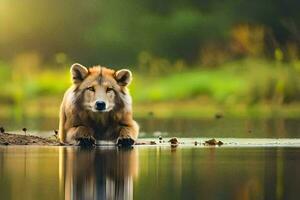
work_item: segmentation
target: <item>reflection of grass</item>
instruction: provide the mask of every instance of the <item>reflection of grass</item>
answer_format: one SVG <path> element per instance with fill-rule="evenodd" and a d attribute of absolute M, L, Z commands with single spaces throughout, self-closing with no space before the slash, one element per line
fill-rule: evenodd
<path fill-rule="evenodd" d="M 292 110 L 287 103 L 293 103 L 294 108 L 300 98 L 300 86 L 299 69 L 295 67 L 298 64 L 287 64 L 258 60 L 243 60 L 225 64 L 217 68 L 211 69 L 205 69 L 193 68 L 190 70 L 184 70 L 180 72 L 171 72 L 154 76 L 149 76 L 145 73 L 134 73 L 134 79 L 133 83 L 130 87 L 134 102 L 136 113 L 142 115 L 148 112 L 154 111 L 162 116 L 183 115 L 207 116 L 220 110 L 220 108 L 229 110 L 234 115 L 238 115 L 239 112 L 246 113 L 251 110 L 251 115 L 258 113 L 270 113 L 268 110 L 276 106 L 284 104 L 290 114 L 284 115 L 293 115 L 297 112 Z M 56 113 L 64 91 L 70 85 L 69 68 L 33 68 L 11 67 L 0 63 L 0 104 L 9 106 L 0 106 L 3 114 L 6 107 L 11 114 L 19 115 L 23 112 L 30 113 L 42 112 L 51 115 Z M 255 112 L 260 109 L 265 111 L 261 112 Z M 251 109 L 247 109 L 250 105 Z"/>

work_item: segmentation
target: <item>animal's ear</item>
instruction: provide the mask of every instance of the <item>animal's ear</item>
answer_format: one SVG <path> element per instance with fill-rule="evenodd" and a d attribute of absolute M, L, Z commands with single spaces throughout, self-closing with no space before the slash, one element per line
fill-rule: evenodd
<path fill-rule="evenodd" d="M 128 86 L 130 83 L 132 79 L 132 74 L 130 70 L 126 69 L 122 69 L 118 71 L 115 74 L 115 78 L 117 82 L 120 86 Z"/>
<path fill-rule="evenodd" d="M 72 65 L 70 70 L 72 78 L 72 80 L 74 84 L 78 84 L 82 82 L 86 77 L 88 74 L 88 69 L 82 65 L 78 63 L 76 63 Z"/>

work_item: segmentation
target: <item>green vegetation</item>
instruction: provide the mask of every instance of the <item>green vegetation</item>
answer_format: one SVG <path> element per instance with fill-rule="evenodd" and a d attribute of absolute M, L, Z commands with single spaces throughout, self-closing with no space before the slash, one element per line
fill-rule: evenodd
<path fill-rule="evenodd" d="M 192 98 L 199 96 L 207 96 L 211 101 L 219 103 L 241 103 L 252 104 L 265 102 L 276 103 L 286 103 L 298 100 L 300 96 L 299 94 L 300 90 L 299 69 L 296 68 L 297 64 L 286 64 L 263 60 L 246 59 L 227 63 L 222 65 L 217 68 L 213 69 L 197 68 L 195 67 L 190 70 L 184 70 L 180 72 L 166 74 L 155 77 L 147 77 L 147 75 L 140 75 L 136 78 L 132 89 L 135 95 L 136 101 L 159 101 L 182 100 Z"/>
<path fill-rule="evenodd" d="M 136 64 L 136 59 L 141 52 L 145 51 L 172 61 L 183 59 L 187 62 L 193 64 L 203 63 L 208 64 L 218 63 L 229 58 L 251 55 L 272 58 L 275 50 L 279 48 L 283 51 L 284 59 L 291 59 L 294 55 L 299 56 L 299 28 L 300 18 L 298 9 L 300 5 L 298 0 L 282 1 L 256 0 L 249 1 L 243 0 L 238 1 L 226 0 L 222 1 L 210 0 L 173 0 L 172 2 L 156 0 L 133 0 L 87 1 L 75 0 L 71 1 L 29 0 L 18 1 L 8 0 L 1 0 L 0 5 L 0 50 L 1 60 L 10 61 L 19 54 L 26 52 L 33 51 L 41 55 L 48 63 L 57 60 L 57 54 L 63 53 L 72 60 L 79 61 L 87 65 L 98 63 L 119 66 Z"/>
<path fill-rule="evenodd" d="M 209 113 L 227 109 L 235 115 L 244 111 L 278 107 L 289 110 L 290 115 L 294 115 L 300 101 L 300 56 L 299 29 L 300 17 L 298 9 L 300 2 L 295 0 L 284 2 L 270 2 L 266 0 L 238 1 L 226 0 L 221 3 L 217 1 L 193 0 L 181 1 L 135 0 L 121 1 L 117 0 L 105 1 L 66 1 L 34 0 L 14 1 L 2 0 L 0 4 L 0 113 L 11 113 L 15 116 L 26 114 L 56 115 L 63 93 L 70 83 L 69 68 L 74 61 L 87 66 L 98 64 L 115 68 L 130 68 L 134 73 L 134 81 L 131 87 L 136 113 L 143 115 L 148 112 L 161 113 L 162 116 L 183 115 L 198 115 L 205 116 Z M 180 105 L 182 109 L 175 109 Z"/>
<path fill-rule="evenodd" d="M 130 88 L 134 101 L 134 105 L 137 115 L 142 116 L 150 112 L 154 112 L 161 116 L 208 116 L 215 112 L 227 110 L 234 116 L 242 115 L 246 115 L 251 111 L 250 115 L 260 115 L 258 114 L 270 115 L 270 109 L 267 105 L 272 108 L 276 107 L 276 109 L 285 108 L 292 112 L 287 115 L 292 116 L 299 112 L 299 109 L 291 108 L 291 105 L 298 105 L 298 101 L 300 97 L 300 88 L 299 69 L 296 69 L 297 63 L 285 63 L 256 59 L 246 59 L 238 61 L 228 62 L 216 68 L 191 67 L 192 69 L 185 68 L 168 72 L 164 71 L 160 74 L 153 74 L 145 72 L 134 71 L 134 80 Z M 34 113 L 39 112 L 38 106 L 46 105 L 45 114 L 56 115 L 63 93 L 70 84 L 69 66 L 65 66 L 60 68 L 47 68 L 47 70 L 40 70 L 40 68 L 29 68 L 24 71 L 24 68 L 10 67 L 2 64 L 1 69 L 1 74 L 6 74 L 1 77 L 1 91 L 0 103 L 9 110 L 10 105 L 18 109 L 18 112 Z M 181 109 L 176 109 L 179 105 Z"/>

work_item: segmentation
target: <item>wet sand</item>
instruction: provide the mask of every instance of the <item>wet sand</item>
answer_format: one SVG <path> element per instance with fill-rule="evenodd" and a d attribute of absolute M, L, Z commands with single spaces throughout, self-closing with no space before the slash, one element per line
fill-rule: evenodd
<path fill-rule="evenodd" d="M 26 135 L 6 133 L 0 133 L 0 145 L 41 145 L 52 146 L 56 146 L 60 145 L 60 144 L 57 139 L 53 139 L 49 138 L 40 137 L 32 135 Z"/>

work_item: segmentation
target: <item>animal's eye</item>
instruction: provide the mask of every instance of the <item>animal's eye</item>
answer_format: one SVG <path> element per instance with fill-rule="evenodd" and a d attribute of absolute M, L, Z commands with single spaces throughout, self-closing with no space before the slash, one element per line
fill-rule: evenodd
<path fill-rule="evenodd" d="M 95 92 L 95 88 L 92 86 L 93 87 L 88 87 L 87 90 L 94 92 Z"/>
<path fill-rule="evenodd" d="M 108 87 L 106 91 L 107 92 L 113 91 L 113 88 L 112 87 Z"/>

